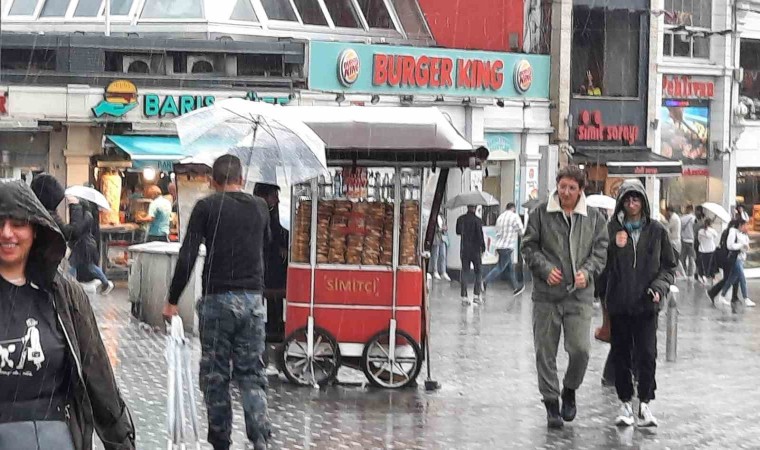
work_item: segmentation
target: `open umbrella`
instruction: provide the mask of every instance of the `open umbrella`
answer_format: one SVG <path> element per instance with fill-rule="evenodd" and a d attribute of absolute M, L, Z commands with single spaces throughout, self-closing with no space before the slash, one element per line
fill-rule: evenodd
<path fill-rule="evenodd" d="M 96 204 L 100 208 L 107 211 L 111 210 L 109 203 L 105 196 L 98 191 L 92 188 L 84 186 L 71 186 L 65 190 L 65 195 L 75 197 L 89 201 Z"/>
<path fill-rule="evenodd" d="M 292 117 L 284 107 L 238 99 L 228 99 L 182 116 L 174 120 L 184 152 L 193 157 L 194 161 L 212 164 L 214 159 L 225 154 L 232 154 L 239 157 L 244 166 L 246 182 L 262 182 L 281 186 L 299 183 L 316 177 L 326 172 L 325 143 L 304 123 Z"/>
<path fill-rule="evenodd" d="M 497 199 L 488 193 L 477 190 L 473 190 L 465 193 L 460 194 L 451 199 L 445 206 L 447 208 L 454 208 L 473 205 L 478 206 L 489 206 L 500 205 Z"/>
<path fill-rule="evenodd" d="M 595 194 L 587 197 L 586 202 L 588 206 L 609 210 L 614 210 L 616 207 L 616 201 L 614 198 L 604 195 L 599 194 Z"/>
<path fill-rule="evenodd" d="M 726 223 L 731 222 L 731 215 L 720 205 L 712 202 L 708 202 L 702 204 L 703 209 L 715 216 L 722 221 Z"/>
<path fill-rule="evenodd" d="M 535 209 L 537 206 L 541 204 L 540 200 L 534 198 L 527 201 L 521 205 L 522 207 L 526 209 L 531 210 Z"/>

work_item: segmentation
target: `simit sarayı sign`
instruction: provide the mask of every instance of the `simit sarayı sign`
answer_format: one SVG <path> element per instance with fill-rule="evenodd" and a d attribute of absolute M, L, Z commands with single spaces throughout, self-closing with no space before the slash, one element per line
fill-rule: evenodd
<path fill-rule="evenodd" d="M 485 97 L 508 98 L 518 97 L 547 98 L 549 83 L 549 57 L 542 55 L 532 55 L 380 45 L 350 44 L 330 42 L 312 42 L 310 46 L 309 89 L 331 92 L 393 94 L 453 95 L 465 97 Z"/>
<path fill-rule="evenodd" d="M 639 125 L 604 125 L 601 111 L 592 111 L 584 110 L 580 112 L 579 122 L 576 132 L 576 140 L 581 141 L 614 142 L 621 142 L 629 145 L 633 145 L 639 137 Z"/>

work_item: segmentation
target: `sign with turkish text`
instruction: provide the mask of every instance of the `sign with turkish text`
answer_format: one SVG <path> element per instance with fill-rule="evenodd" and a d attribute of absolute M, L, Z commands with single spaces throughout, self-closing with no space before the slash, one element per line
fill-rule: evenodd
<path fill-rule="evenodd" d="M 663 75 L 663 80 L 662 84 L 663 90 L 663 97 L 673 99 L 713 99 L 715 96 L 715 82 L 711 79 L 704 77 L 694 77 L 686 75 Z"/>
<path fill-rule="evenodd" d="M 419 94 L 509 98 L 513 97 L 548 98 L 549 78 L 549 56 L 460 50 L 311 41 L 308 83 L 310 89 L 331 92 L 349 92 L 377 94 Z"/>
<path fill-rule="evenodd" d="M 628 124 L 619 124 L 607 125 L 604 123 L 601 111 L 595 111 L 581 110 L 579 117 L 579 122 L 576 131 L 576 140 L 581 141 L 614 142 L 618 142 L 629 145 L 633 145 L 637 140 L 639 136 L 640 130 L 638 125 Z"/>

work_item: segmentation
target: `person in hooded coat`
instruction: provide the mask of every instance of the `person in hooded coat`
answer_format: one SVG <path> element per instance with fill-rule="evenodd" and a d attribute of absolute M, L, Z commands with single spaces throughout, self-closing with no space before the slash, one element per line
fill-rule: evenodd
<path fill-rule="evenodd" d="M 84 211 L 83 206 L 76 197 L 70 196 L 66 198 L 65 190 L 55 177 L 46 173 L 41 173 L 33 178 L 30 186 L 32 190 L 58 226 L 65 238 L 67 243 L 77 239 L 82 233 L 86 232 L 86 225 L 84 222 Z M 67 225 L 56 211 L 65 197 L 69 205 L 69 222 Z"/>
<path fill-rule="evenodd" d="M 657 421 L 649 407 L 649 402 L 655 398 L 656 383 L 655 378 L 657 347 L 656 335 L 659 312 L 675 279 L 675 273 L 678 262 L 668 231 L 663 224 L 651 219 L 651 210 L 644 186 L 636 179 L 623 182 L 618 193 L 616 210 L 608 225 L 610 243 L 608 247 L 607 264 L 600 278 L 600 282 L 610 320 L 611 342 L 617 394 L 622 403 L 621 410 L 615 421 L 619 426 L 632 426 L 635 420 L 631 401 L 634 394 L 633 373 L 637 373 L 639 406 L 638 414 L 639 426 L 657 426 Z"/>
<path fill-rule="evenodd" d="M 81 287 L 57 270 L 66 250 L 66 243 L 63 235 L 53 218 L 27 185 L 19 181 L 0 182 L 0 339 L 3 343 L 3 356 L 0 366 L 3 380 L 0 384 L 0 447 L 17 450 L 46 449 L 69 450 L 89 450 L 93 448 L 93 429 L 97 432 L 107 450 L 127 450 L 135 448 L 135 432 L 129 411 L 121 396 L 88 299 Z"/>
<path fill-rule="evenodd" d="M 73 237 L 72 248 L 72 253 L 70 258 L 71 270 L 71 274 L 81 281 L 88 281 L 94 278 L 101 282 L 101 295 L 108 295 L 114 288 L 114 284 L 107 277 L 99 265 L 100 259 L 100 241 L 99 210 L 97 205 L 86 200 L 82 200 L 83 206 L 83 217 L 81 227 L 79 227 L 82 231 Z"/>

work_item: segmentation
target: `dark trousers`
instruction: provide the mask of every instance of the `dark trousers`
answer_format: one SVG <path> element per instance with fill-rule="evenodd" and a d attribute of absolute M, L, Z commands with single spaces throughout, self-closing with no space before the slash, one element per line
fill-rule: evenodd
<path fill-rule="evenodd" d="M 461 288 L 461 296 L 464 297 L 468 295 L 467 286 L 467 280 L 469 277 L 470 266 L 472 265 L 475 274 L 474 289 L 474 295 L 478 297 L 481 293 L 481 283 L 482 285 L 481 274 L 482 262 L 480 253 L 471 254 L 463 252 L 461 256 L 462 267 L 460 280 Z"/>
<path fill-rule="evenodd" d="M 168 235 L 149 235 L 147 239 L 147 242 L 169 242 L 169 238 Z"/>
<path fill-rule="evenodd" d="M 243 405 L 247 436 L 251 442 L 266 442 L 270 436 L 270 425 L 267 410 L 267 400 L 265 391 L 268 385 L 263 358 L 265 347 L 265 318 L 266 310 L 261 293 L 253 292 L 232 292 L 205 296 L 198 304 L 201 350 L 200 373 L 199 380 L 207 408 L 209 425 L 208 442 L 217 450 L 230 449 L 233 418 L 229 385 L 232 376 L 238 384 Z"/>
<path fill-rule="evenodd" d="M 656 383 L 655 378 L 657 350 L 657 314 L 651 313 L 639 315 L 610 315 L 612 355 L 615 373 L 615 384 L 618 395 L 621 401 L 627 402 L 631 400 L 634 394 L 633 377 L 634 369 L 638 375 L 638 398 L 643 402 L 648 402 L 655 398 Z"/>

